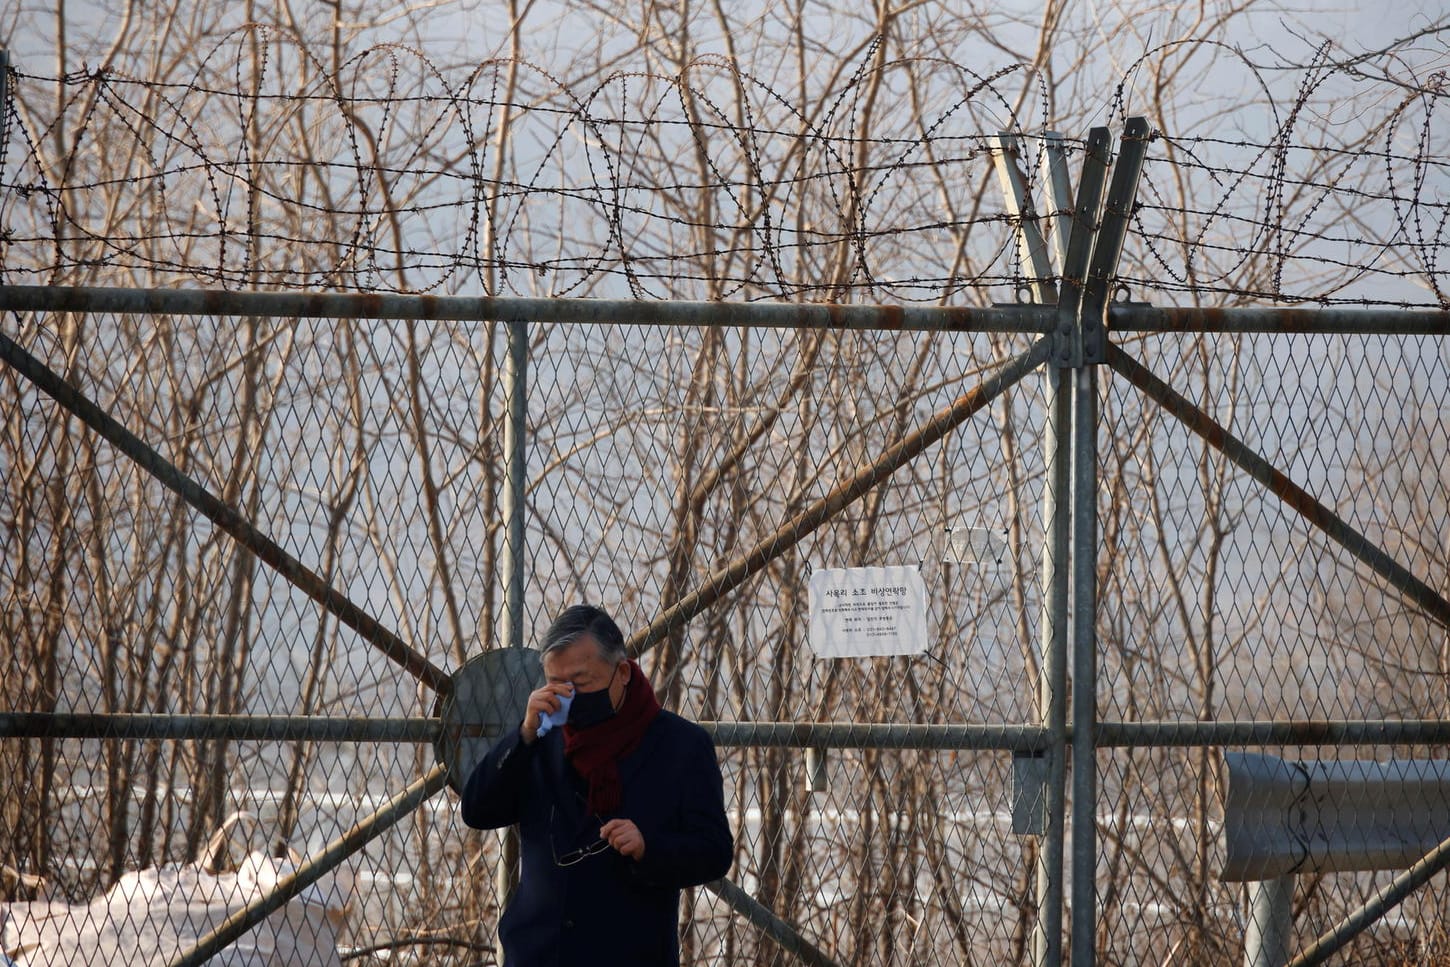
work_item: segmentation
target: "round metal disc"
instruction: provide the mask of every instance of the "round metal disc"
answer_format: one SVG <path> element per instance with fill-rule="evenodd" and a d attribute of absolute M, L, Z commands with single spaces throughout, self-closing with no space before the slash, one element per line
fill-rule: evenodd
<path fill-rule="evenodd" d="M 459 792 L 475 766 L 501 737 L 519 726 L 523 719 L 529 694 L 543 683 L 544 677 L 539 652 L 529 648 L 507 648 L 485 652 L 469 660 L 451 677 L 453 688 L 440 709 L 441 729 L 434 746 L 437 759 L 448 767 L 448 783 Z"/>

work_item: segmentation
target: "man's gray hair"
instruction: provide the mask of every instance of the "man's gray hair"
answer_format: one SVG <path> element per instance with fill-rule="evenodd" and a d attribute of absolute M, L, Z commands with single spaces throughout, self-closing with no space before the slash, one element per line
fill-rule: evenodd
<path fill-rule="evenodd" d="M 568 608 L 554 620 L 544 634 L 540 648 L 541 657 L 551 652 L 570 646 L 583 635 L 589 635 L 597 643 L 601 658 L 612 664 L 627 658 L 625 643 L 619 627 L 603 609 L 592 605 L 576 605 Z"/>

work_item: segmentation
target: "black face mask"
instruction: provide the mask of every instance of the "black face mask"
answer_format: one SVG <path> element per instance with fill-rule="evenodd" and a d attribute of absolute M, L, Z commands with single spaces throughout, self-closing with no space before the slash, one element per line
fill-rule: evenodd
<path fill-rule="evenodd" d="M 616 715 L 610 696 L 609 690 L 615 677 L 612 673 L 609 682 L 603 689 L 587 692 L 581 692 L 576 689 L 567 717 L 568 724 L 577 729 L 586 728 L 600 723 Z"/>

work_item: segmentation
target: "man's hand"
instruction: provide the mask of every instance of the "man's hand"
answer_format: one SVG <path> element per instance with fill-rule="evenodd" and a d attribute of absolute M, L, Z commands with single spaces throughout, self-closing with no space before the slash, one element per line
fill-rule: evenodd
<path fill-rule="evenodd" d="M 540 714 L 551 714 L 558 711 L 560 707 L 559 696 L 571 695 L 575 689 L 570 683 L 550 683 L 530 693 L 524 718 L 520 728 L 522 738 L 525 744 L 531 744 L 537 740 Z"/>
<path fill-rule="evenodd" d="M 641 860 L 645 852 L 645 844 L 643 836 L 635 824 L 627 819 L 614 819 L 605 823 L 600 830 L 599 837 L 609 843 L 611 847 L 624 856 L 636 860 Z"/>

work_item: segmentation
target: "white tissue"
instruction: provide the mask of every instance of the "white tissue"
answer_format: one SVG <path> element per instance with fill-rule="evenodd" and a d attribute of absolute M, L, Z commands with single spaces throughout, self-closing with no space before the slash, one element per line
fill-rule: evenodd
<path fill-rule="evenodd" d="M 566 722 L 569 708 L 572 703 L 573 697 L 572 693 L 568 695 L 558 695 L 560 706 L 558 710 L 552 713 L 540 712 L 540 722 L 537 732 L 537 737 L 544 737 L 554 726 L 562 726 Z"/>

